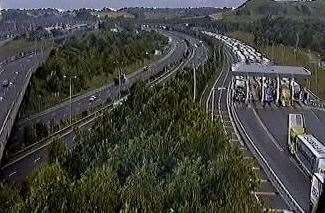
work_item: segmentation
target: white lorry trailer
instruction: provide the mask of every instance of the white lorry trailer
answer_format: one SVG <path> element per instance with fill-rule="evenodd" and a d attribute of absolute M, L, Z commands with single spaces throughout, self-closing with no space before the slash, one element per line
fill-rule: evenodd
<path fill-rule="evenodd" d="M 316 212 L 316 210 L 319 206 L 319 200 L 321 196 L 324 192 L 325 166 L 325 146 L 316 138 L 312 135 L 308 134 L 305 132 L 303 116 L 300 114 L 289 114 L 288 142 L 289 151 L 297 160 L 302 167 L 305 172 L 309 174 L 312 179 L 311 183 L 310 200 L 310 206 L 311 212 Z"/>
<path fill-rule="evenodd" d="M 312 177 L 314 173 L 325 173 L 325 146 L 316 138 L 313 135 L 305 133 L 303 117 L 301 114 L 289 114 L 289 128 L 288 145 L 290 153 L 295 156 L 298 161 L 306 172 Z"/>

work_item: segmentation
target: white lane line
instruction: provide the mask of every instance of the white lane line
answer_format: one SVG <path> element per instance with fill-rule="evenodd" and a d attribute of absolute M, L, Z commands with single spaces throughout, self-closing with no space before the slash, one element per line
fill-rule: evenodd
<path fill-rule="evenodd" d="M 18 172 L 15 171 L 11 173 L 8 175 L 9 178 L 16 174 Z"/>
<path fill-rule="evenodd" d="M 241 127 L 250 144 L 253 148 L 258 156 L 267 168 L 267 169 L 264 170 L 268 170 L 271 174 L 281 189 L 277 189 L 279 190 L 283 190 L 285 194 L 289 197 L 290 201 L 294 203 L 295 206 L 299 212 L 305 212 L 298 202 L 295 199 L 290 193 L 281 180 L 277 175 L 270 165 L 269 165 L 267 161 L 260 151 L 256 146 L 253 141 L 248 134 L 245 129 L 243 125 L 239 119 L 236 111 L 234 111 L 234 116 L 235 114 L 236 119 Z M 275 188 L 277 188 L 276 186 Z"/>
<path fill-rule="evenodd" d="M 275 146 L 280 152 L 284 152 L 284 150 L 278 143 L 270 132 L 261 119 L 254 108 L 252 108 L 253 114 L 254 114 L 256 119 L 266 133 L 271 140 L 272 142 Z"/>
<path fill-rule="evenodd" d="M 269 181 L 265 179 L 259 179 L 257 180 L 261 183 L 268 183 Z"/>
<path fill-rule="evenodd" d="M 251 192 L 254 193 L 255 195 L 266 196 L 274 196 L 278 195 L 274 192 L 264 192 L 260 191 L 258 192 Z"/>

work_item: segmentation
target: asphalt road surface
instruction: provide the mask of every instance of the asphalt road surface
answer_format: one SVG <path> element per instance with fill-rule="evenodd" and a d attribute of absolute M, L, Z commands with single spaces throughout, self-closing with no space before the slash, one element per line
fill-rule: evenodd
<path fill-rule="evenodd" d="M 99 105 L 113 100 L 118 98 L 119 92 L 119 87 L 112 83 L 96 91 L 90 92 L 72 99 L 71 109 L 72 113 L 72 116 L 79 114 L 84 111 L 87 111 L 93 109 Z M 155 62 L 149 66 L 149 70 L 144 73 L 142 68 L 136 72 L 129 75 L 127 85 L 123 85 L 123 89 L 124 88 L 128 87 L 139 80 L 145 80 L 149 78 L 152 74 L 160 71 L 165 67 L 170 64 L 175 63 L 183 56 L 183 53 L 188 49 L 183 39 L 178 37 L 171 33 L 166 33 L 172 37 L 172 49 L 170 53 L 165 57 L 157 62 Z M 27 125 L 31 125 L 35 124 L 39 122 L 48 124 L 52 120 L 56 123 L 62 120 L 69 118 L 70 114 L 70 101 L 68 100 L 43 112 L 30 116 L 30 117 L 18 122 L 18 128 L 21 128 Z M 90 96 L 96 96 L 96 99 L 94 101 L 90 101 Z"/>
<path fill-rule="evenodd" d="M 240 129 L 243 129 L 242 134 L 246 143 L 249 143 L 250 150 L 257 156 L 263 168 L 267 168 L 267 174 L 288 204 L 293 209 L 300 211 L 309 211 L 310 184 L 311 180 L 302 170 L 294 158 L 290 156 L 287 147 L 288 127 L 288 113 L 303 113 L 307 130 L 321 141 L 325 141 L 325 133 L 322 129 L 325 125 L 324 121 L 325 117 L 325 112 L 320 110 L 311 110 L 304 108 L 298 107 L 294 109 L 272 107 L 274 108 L 264 109 L 260 107 L 256 108 L 236 105 L 235 111 L 241 125 Z M 215 111 L 219 110 L 219 116 L 222 120 L 227 111 L 227 101 L 223 87 L 227 88 L 230 82 L 231 76 L 226 73 L 222 73 L 218 84 L 216 85 L 214 103 Z"/>
<path fill-rule="evenodd" d="M 241 108 L 239 107 L 236 109 L 238 116 L 244 127 L 246 132 L 260 153 L 266 161 L 268 165 L 276 175 L 284 186 L 288 193 L 304 211 L 308 211 L 309 205 L 310 180 L 306 174 L 302 171 L 297 163 L 289 154 L 286 144 L 288 131 L 287 127 L 288 123 L 288 117 L 289 111 L 281 110 L 278 111 L 273 109 L 267 110 L 258 110 L 258 114 L 254 113 L 254 109 L 250 108 Z"/>
<path fill-rule="evenodd" d="M 16 100 L 18 96 L 22 92 L 22 86 L 26 83 L 27 79 L 26 78 L 29 72 L 34 71 L 37 67 L 40 61 L 40 55 L 33 55 L 28 57 L 20 59 L 5 65 L 0 71 L 0 110 L 0 124 L 3 124 L 8 112 L 12 105 Z M 8 86 L 4 86 L 3 84 L 4 80 L 8 82 Z"/>
<path fill-rule="evenodd" d="M 49 151 L 47 146 L 8 166 L 2 167 L 0 174 L 1 179 L 10 181 L 21 182 L 25 180 L 25 178 L 40 167 L 48 162 L 48 155 Z M 151 65 L 148 71 L 153 70 L 156 72 L 163 69 L 167 65 L 179 61 L 183 54 L 188 48 L 183 38 L 190 39 L 186 35 L 173 32 L 173 33 L 168 32 L 168 35 L 172 36 L 173 40 L 172 51 L 163 59 Z M 96 92 L 97 101 L 93 102 L 89 102 L 89 95 L 79 98 L 73 100 L 73 113 L 79 113 L 85 110 L 100 104 L 101 102 L 105 101 L 113 95 L 117 95 L 118 91 L 116 90 L 112 93 L 112 84 L 103 90 Z M 200 41 L 191 38 L 191 44 L 195 48 L 193 56 L 190 59 L 189 65 L 198 66 L 206 60 L 207 60 L 207 51 L 206 47 L 202 45 Z M 36 119 L 39 121 L 45 121 L 52 118 L 52 116 L 56 119 L 61 119 L 69 116 L 70 109 L 69 104 L 64 103 L 57 107 L 46 112 Z M 141 70 L 129 76 L 129 84 L 133 83 L 138 80 L 145 78 L 149 78 L 145 73 Z M 64 138 L 66 142 L 71 148 L 75 134 L 73 131 L 67 134 L 66 134 Z M 90 127 L 90 125 L 86 125 L 84 128 Z M 30 122 L 29 120 L 24 122 Z"/>

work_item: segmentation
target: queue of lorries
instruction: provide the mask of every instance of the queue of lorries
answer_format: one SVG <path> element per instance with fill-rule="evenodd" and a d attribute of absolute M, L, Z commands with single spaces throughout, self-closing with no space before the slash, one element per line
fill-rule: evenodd
<path fill-rule="evenodd" d="M 238 61 L 242 63 L 258 63 L 266 65 L 270 64 L 270 60 L 263 56 L 263 54 L 262 54 L 252 47 L 243 43 L 240 41 L 236 39 L 228 37 L 227 36 L 209 32 L 204 31 L 205 34 L 215 38 L 223 42 L 229 48 L 234 52 L 237 57 Z"/>
<path fill-rule="evenodd" d="M 308 174 L 311 179 L 310 202 L 310 208 L 311 212 L 315 212 L 318 206 L 321 195 L 325 196 L 325 146 L 316 137 L 309 133 L 304 124 L 304 119 L 302 114 L 289 114 L 288 123 L 288 149 L 290 153 L 296 160 L 305 173 Z M 224 42 L 236 55 L 239 63 L 257 63 L 267 65 L 271 63 L 271 61 L 263 56 L 263 55 L 250 46 L 243 44 L 239 41 L 226 36 L 208 32 L 203 32 L 206 34 Z M 289 79 L 281 79 L 281 86 L 284 88 L 288 88 L 292 87 L 293 93 L 293 98 L 298 98 L 299 91 L 301 90 L 300 86 L 295 82 L 292 81 L 293 85 L 289 85 Z M 240 94 L 240 89 L 245 90 L 246 85 L 245 81 L 242 77 L 236 76 L 235 79 L 235 83 L 234 90 L 238 90 L 237 93 Z M 285 96 L 288 96 L 287 99 L 292 99 L 291 95 L 285 94 L 281 94 L 283 103 L 286 101 Z M 242 96 L 248 91 L 242 91 Z M 286 89 L 282 89 L 281 92 L 285 93 Z M 245 97 L 239 97 L 238 100 L 243 99 Z M 284 103 L 281 105 L 285 105 L 288 103 Z M 264 88 L 267 89 L 268 85 Z M 291 93 L 289 90 L 287 93 Z"/>
<path fill-rule="evenodd" d="M 242 76 L 235 76 L 234 80 L 232 96 L 234 103 L 241 103 L 254 102 L 261 101 L 264 107 L 266 104 L 270 105 L 274 103 L 276 105 L 285 107 L 293 105 L 293 101 L 301 102 L 305 102 L 303 99 L 304 90 L 302 86 L 293 81 L 288 78 L 284 78 L 280 79 L 279 85 L 279 90 L 277 90 L 277 79 L 264 77 L 253 77 L 248 79 Z M 238 67 L 243 64 L 258 65 L 259 68 L 267 67 L 268 65 L 272 65 L 272 62 L 262 54 L 252 47 L 243 43 L 236 39 L 230 38 L 226 36 L 204 31 L 204 33 L 217 39 L 223 42 L 233 53 L 236 57 L 236 62 L 232 67 Z"/>

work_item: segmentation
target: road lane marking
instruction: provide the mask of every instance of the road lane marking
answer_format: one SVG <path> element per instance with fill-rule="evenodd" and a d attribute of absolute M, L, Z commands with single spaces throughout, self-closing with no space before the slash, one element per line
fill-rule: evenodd
<path fill-rule="evenodd" d="M 261 119 L 254 108 L 251 108 L 255 117 L 265 132 L 268 136 L 269 138 L 275 146 L 280 152 L 284 152 L 284 149 L 280 146 L 276 140 L 270 132 Z"/>
<path fill-rule="evenodd" d="M 278 195 L 274 192 L 264 192 L 261 191 L 257 192 L 251 192 L 259 196 L 276 196 Z"/>
<path fill-rule="evenodd" d="M 258 179 L 259 182 L 264 183 L 268 183 L 268 180 L 264 179 Z"/>
<path fill-rule="evenodd" d="M 7 176 L 10 178 L 14 175 L 18 173 L 15 171 L 11 173 Z"/>
<path fill-rule="evenodd" d="M 248 134 L 245 129 L 243 125 L 239 119 L 236 111 L 234 111 L 234 114 L 236 118 L 238 123 L 243 131 L 244 134 L 247 138 L 249 143 L 252 147 L 256 154 L 260 159 L 262 168 L 264 163 L 264 165 L 268 169 L 264 169 L 264 171 L 269 172 L 270 172 L 273 177 L 271 178 L 275 178 L 275 181 L 273 183 L 274 187 L 280 191 L 279 187 L 283 190 L 287 197 L 288 196 L 290 200 L 290 202 L 292 202 L 295 208 L 301 212 L 305 212 L 298 202 L 295 199 L 290 193 L 281 180 L 277 175 L 270 165 L 269 165 L 267 161 L 260 151 L 256 146 L 253 141 Z M 277 184 L 278 186 L 274 185 Z"/>

